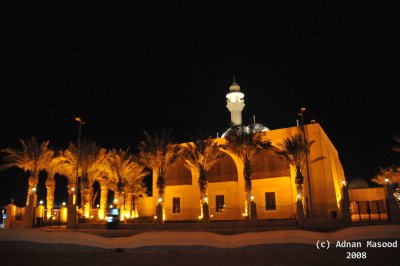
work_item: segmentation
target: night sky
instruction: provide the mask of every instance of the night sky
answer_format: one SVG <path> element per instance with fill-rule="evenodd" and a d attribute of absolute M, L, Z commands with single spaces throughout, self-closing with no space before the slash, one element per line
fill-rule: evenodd
<path fill-rule="evenodd" d="M 34 136 L 41 141 L 50 139 L 50 146 L 56 149 L 65 149 L 70 141 L 76 142 L 79 127 L 73 117 L 80 116 L 87 121 L 82 130 L 82 137 L 106 148 L 130 148 L 135 150 L 146 129 L 150 133 L 168 129 L 176 141 L 186 141 L 188 134 L 207 132 L 212 135 L 221 134 L 229 127 L 230 117 L 225 98 L 234 77 L 245 94 L 244 124 L 250 123 L 254 114 L 257 121 L 272 129 L 295 126 L 299 107 L 306 107 L 305 122 L 315 119 L 320 124 L 338 151 L 347 179 L 360 178 L 370 180 L 378 171 L 380 166 L 389 166 L 400 161 L 400 155 L 390 148 L 396 144 L 392 137 L 400 132 L 398 81 L 393 65 L 398 64 L 398 31 L 395 25 L 395 17 L 371 4 L 348 1 L 317 1 L 308 4 L 279 1 L 276 5 L 233 4 L 226 6 L 217 3 L 194 6 L 184 3 L 163 5 L 139 4 L 133 9 L 122 8 L 66 9 L 51 12 L 47 10 L 13 9 L 4 12 L 0 43 L 1 120 L 0 147 L 19 148 L 18 139 Z M 27 176 L 19 169 L 11 169 L 0 173 L 0 207 L 14 197 L 19 205 L 24 204 L 27 188 Z M 38 196 L 45 198 L 43 189 Z M 59 202 L 63 196 L 55 196 Z"/>

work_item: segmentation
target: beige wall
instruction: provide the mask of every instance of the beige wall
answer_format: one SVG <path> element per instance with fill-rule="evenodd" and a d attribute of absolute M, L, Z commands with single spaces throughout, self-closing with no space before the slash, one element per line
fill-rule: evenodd
<path fill-rule="evenodd" d="M 383 187 L 379 187 L 375 188 L 367 188 L 353 189 L 349 189 L 349 197 L 350 201 L 370 201 L 385 200 L 385 191 Z"/>
<path fill-rule="evenodd" d="M 289 176 L 285 177 L 271 178 L 266 179 L 258 180 L 253 180 L 253 190 L 254 200 L 257 205 L 257 214 L 259 219 L 270 219 L 289 218 L 293 218 L 295 214 L 295 207 L 296 193 L 294 183 L 290 181 L 294 180 Z M 275 192 L 276 206 L 276 210 L 266 210 L 266 206 L 265 195 L 266 192 Z"/>
<path fill-rule="evenodd" d="M 240 201 L 238 187 L 238 183 L 233 181 L 229 182 L 209 183 L 208 198 L 210 211 L 210 215 L 212 215 L 212 220 L 234 220 L 245 219 L 242 215 L 243 211 L 240 207 Z M 223 195 L 224 197 L 225 210 L 221 212 L 216 211 L 216 195 Z"/>
<path fill-rule="evenodd" d="M 138 200 L 138 207 L 139 217 L 154 216 L 155 214 L 154 196 L 152 197 L 140 197 Z"/>

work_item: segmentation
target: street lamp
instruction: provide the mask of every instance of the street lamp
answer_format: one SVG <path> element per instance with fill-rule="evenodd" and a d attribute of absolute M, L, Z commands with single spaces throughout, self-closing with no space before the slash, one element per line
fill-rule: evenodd
<path fill-rule="evenodd" d="M 80 118 L 82 117 L 75 117 L 75 119 L 79 124 L 78 134 L 77 145 L 78 154 L 77 158 L 76 167 L 76 188 L 75 192 L 76 198 L 76 206 L 78 203 L 78 186 L 79 188 L 78 179 L 79 172 L 78 174 L 79 166 L 79 162 L 81 158 L 81 131 L 82 125 L 86 124 L 87 123 Z"/>
<path fill-rule="evenodd" d="M 309 149 L 307 142 L 305 129 L 304 118 L 304 113 L 306 110 L 306 108 L 305 107 L 301 107 L 299 112 L 298 115 L 300 116 L 301 120 L 302 129 L 303 135 L 304 143 L 306 150 L 305 156 L 306 158 L 307 179 L 308 184 L 309 198 L 309 217 L 313 218 L 312 217 L 312 197 L 311 190 L 310 179 L 308 153 L 308 147 Z"/>

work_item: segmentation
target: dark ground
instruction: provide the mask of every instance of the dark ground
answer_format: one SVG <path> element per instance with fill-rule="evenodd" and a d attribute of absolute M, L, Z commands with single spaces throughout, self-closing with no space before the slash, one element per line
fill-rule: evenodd
<path fill-rule="evenodd" d="M 109 250 L 71 245 L 54 245 L 20 242 L 0 242 L 0 257 L 1 265 L 72 265 L 76 266 L 81 265 L 89 266 L 94 265 L 194 265 L 269 265 L 355 265 L 400 265 L 400 260 L 398 248 L 364 249 L 346 249 L 332 248 L 328 250 L 319 250 L 313 245 L 295 244 L 267 245 L 233 249 L 221 249 L 205 247 L 151 247 L 136 249 L 124 249 Z M 346 251 L 366 251 L 367 259 L 346 259 Z"/>

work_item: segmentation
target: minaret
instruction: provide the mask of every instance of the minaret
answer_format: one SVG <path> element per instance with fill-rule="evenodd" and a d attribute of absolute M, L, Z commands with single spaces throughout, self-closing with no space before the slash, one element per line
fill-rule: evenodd
<path fill-rule="evenodd" d="M 241 125 L 242 123 L 242 115 L 241 113 L 245 105 L 244 102 L 244 95 L 240 90 L 240 86 L 234 81 L 229 88 L 230 92 L 226 95 L 227 105 L 226 105 L 228 109 L 231 113 L 231 124 L 234 125 Z"/>

